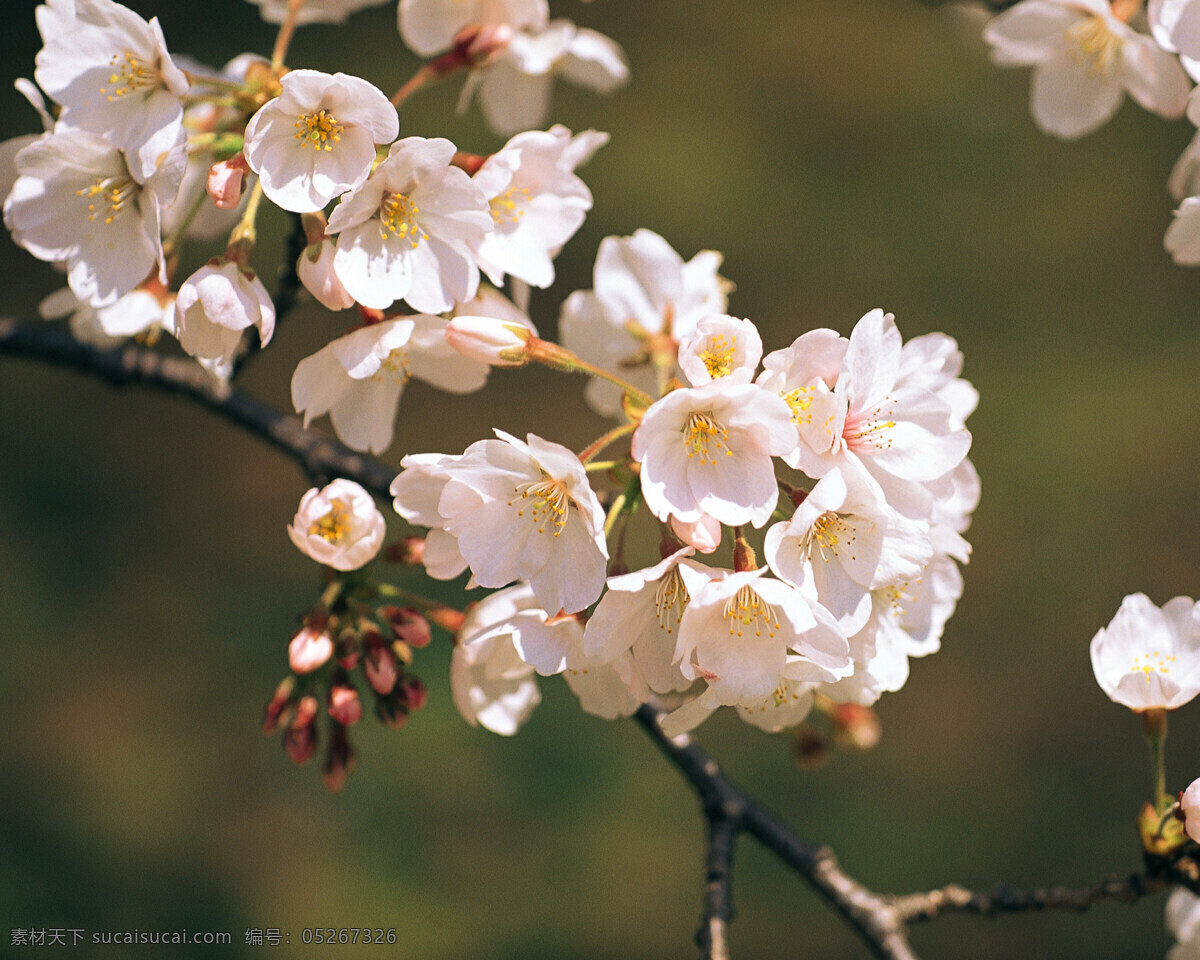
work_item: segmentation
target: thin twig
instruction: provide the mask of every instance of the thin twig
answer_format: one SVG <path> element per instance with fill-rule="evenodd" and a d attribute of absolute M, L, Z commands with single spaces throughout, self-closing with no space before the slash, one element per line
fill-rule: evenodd
<path fill-rule="evenodd" d="M 709 830 L 705 885 L 704 910 L 696 938 L 697 945 L 701 948 L 703 960 L 730 960 L 727 935 L 727 928 L 732 918 L 731 883 L 732 866 L 737 825 L 731 820 L 719 814 L 709 818 Z"/>

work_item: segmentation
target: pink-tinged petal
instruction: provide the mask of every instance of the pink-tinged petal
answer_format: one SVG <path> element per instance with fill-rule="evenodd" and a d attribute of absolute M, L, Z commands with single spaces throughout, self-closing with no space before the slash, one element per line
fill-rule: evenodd
<path fill-rule="evenodd" d="M 901 337 L 892 316 L 876 308 L 862 317 L 851 332 L 839 380 L 838 393 L 845 397 L 852 415 L 864 410 L 880 400 L 892 389 L 899 372 L 902 346 Z"/>
<path fill-rule="evenodd" d="M 1141 106 L 1168 119 L 1174 119 L 1182 116 L 1187 106 L 1192 84 L 1176 56 L 1158 47 L 1151 38 L 1135 34 L 1123 43 L 1118 74 L 1130 96 Z"/>
<path fill-rule="evenodd" d="M 995 17 L 985 27 L 984 38 L 992 47 L 991 54 L 993 61 L 1002 65 L 1032 65 L 1043 62 L 1054 56 L 1064 45 L 1066 32 L 1079 17 L 1079 12 L 1068 6 L 1048 0 L 1025 0 Z"/>
<path fill-rule="evenodd" d="M 1123 89 L 1117 77 L 1107 77 L 1091 67 L 1090 63 L 1068 50 L 1036 67 L 1032 78 L 1031 97 L 1031 111 L 1036 124 L 1045 132 L 1066 139 L 1077 138 L 1093 131 L 1113 116 L 1123 100 Z"/>

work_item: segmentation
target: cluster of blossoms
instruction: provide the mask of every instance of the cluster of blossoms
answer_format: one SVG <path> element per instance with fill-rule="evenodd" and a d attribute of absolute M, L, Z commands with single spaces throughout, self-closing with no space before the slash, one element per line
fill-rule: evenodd
<path fill-rule="evenodd" d="M 591 210 L 592 194 L 576 172 L 609 138 L 603 132 L 545 128 L 554 77 L 609 91 L 627 78 L 622 52 L 606 37 L 550 15 L 546 0 L 401 0 L 396 18 L 403 43 L 428 61 L 391 99 L 363 77 L 283 66 L 289 38 L 299 24 L 337 21 L 379 0 L 255 0 L 281 31 L 271 60 L 244 53 L 219 71 L 175 64 L 160 28 L 112 0 L 49 0 L 35 11 L 43 42 L 33 83 L 19 84 L 41 115 L 45 132 L 3 145 L 9 188 L 3 212 L 14 239 L 36 256 L 65 267 L 68 288 L 45 301 L 46 316 L 68 316 L 77 337 L 104 344 L 135 334 L 152 343 L 164 330 L 218 378 L 234 376 L 251 326 L 266 347 L 281 317 L 252 266 L 259 213 L 272 205 L 290 213 L 305 242 L 294 273 L 312 297 L 331 312 L 355 308 L 361 323 L 297 364 L 290 398 L 306 424 L 323 415 L 350 448 L 379 454 L 391 447 L 402 389 L 411 376 L 453 393 L 481 389 L 491 368 L 537 363 L 591 376 L 585 400 L 615 425 L 580 454 L 532 433 L 522 440 L 499 430 L 457 454 L 409 454 L 390 489 L 398 515 L 428 532 L 384 549 L 385 524 L 369 493 L 345 478 L 306 493 L 289 533 L 296 546 L 327 568 L 325 587 L 288 647 L 291 672 L 268 705 L 267 729 L 282 729 L 289 754 L 299 763 L 316 752 L 320 722 L 330 726 L 324 773 L 338 787 L 354 758 L 347 733 L 370 696 L 381 719 L 397 726 L 425 700 L 424 686 L 407 670 L 435 624 L 455 635 L 450 689 L 466 720 L 503 734 L 515 733 L 540 699 L 537 677 L 562 674 L 588 712 L 623 717 L 647 701 L 669 710 L 666 727 L 683 732 L 723 705 L 768 731 L 797 727 L 816 704 L 839 724 L 906 682 L 909 658 L 932 653 L 961 594 L 966 529 L 980 493 L 965 422 L 977 402 L 953 339 L 934 333 L 903 343 L 892 316 L 873 309 L 848 334 L 816 329 L 769 353 L 753 323 L 730 315 L 719 253 L 704 250 L 686 262 L 661 236 L 645 229 L 600 243 L 592 285 L 561 303 L 559 344 L 541 339 L 525 311 L 529 289 L 553 284 L 555 258 Z M 446 138 L 399 137 L 399 107 L 422 85 L 460 70 L 467 75 L 461 103 L 477 97 L 488 123 L 509 140 L 492 154 L 467 154 Z M 469 575 L 468 587 L 490 592 L 461 612 L 377 581 L 365 566 L 381 552 L 443 580 Z M 225 251 L 178 283 L 182 246 L 226 234 Z M 644 561 L 626 555 L 626 529 L 643 520 L 655 525 L 660 554 Z"/>
<path fill-rule="evenodd" d="M 1200 100 L 1193 83 L 1200 78 L 1200 0 L 1050 0 L 1023 0 L 992 19 L 983 31 L 994 61 L 1001 66 L 1032 66 L 1031 111 L 1036 124 L 1045 132 L 1068 140 L 1094 131 L 1114 115 L 1127 94 L 1145 109 L 1172 120 L 1185 115 L 1194 126 L 1200 126 Z M 1168 180 L 1168 189 L 1179 205 L 1163 239 L 1167 250 L 1180 265 L 1200 265 L 1200 137 L 1198 133 L 1177 161 Z"/>

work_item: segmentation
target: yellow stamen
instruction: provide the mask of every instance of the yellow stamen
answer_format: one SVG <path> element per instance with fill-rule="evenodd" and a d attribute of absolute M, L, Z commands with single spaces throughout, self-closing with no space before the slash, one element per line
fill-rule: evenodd
<path fill-rule="evenodd" d="M 571 501 L 565 483 L 543 474 L 543 479 L 520 484 L 514 489 L 520 498 L 508 501 L 508 506 L 520 505 L 516 515 L 523 518 L 527 506 L 530 510 L 530 517 L 533 523 L 538 525 L 538 533 L 545 533 L 547 521 L 551 521 L 555 529 L 553 536 L 558 538 L 566 524 Z"/>
<path fill-rule="evenodd" d="M 1115 33 L 1103 17 L 1098 15 L 1087 15 L 1067 30 L 1066 35 L 1072 46 L 1072 53 L 1088 62 L 1089 68 L 1106 78 L 1111 76 L 1124 39 Z"/>
<path fill-rule="evenodd" d="M 678 624 L 690 599 L 690 595 L 679 573 L 679 569 L 676 565 L 661 581 L 655 593 L 655 602 L 657 618 L 661 628 L 670 635 L 673 631 L 672 623 Z"/>
<path fill-rule="evenodd" d="M 489 206 L 493 221 L 498 225 L 505 221 L 515 224 L 525 215 L 525 210 L 520 208 L 521 204 L 528 203 L 532 196 L 528 189 L 510 187 L 502 194 L 491 199 Z"/>
<path fill-rule="evenodd" d="M 743 637 L 743 627 L 754 626 L 755 636 L 760 636 L 765 628 L 768 637 L 773 637 L 779 626 L 779 619 L 772 606 L 764 601 L 748 583 L 740 588 L 737 593 L 726 602 L 723 608 L 723 617 L 728 622 L 730 636 Z"/>
<path fill-rule="evenodd" d="M 407 195 L 399 193 L 389 193 L 384 195 L 379 212 L 381 238 L 385 240 L 392 236 L 408 240 L 414 249 L 418 246 L 421 239 L 428 237 L 420 228 L 416 219 L 419 209 Z"/>
<path fill-rule="evenodd" d="M 87 201 L 88 221 L 94 221 L 101 216 L 105 224 L 111 224 L 129 209 L 131 199 L 137 196 L 140 187 L 128 176 L 111 176 L 109 177 L 97 177 L 91 186 L 77 190 L 76 195 Z"/>
<path fill-rule="evenodd" d="M 301 114 L 295 123 L 296 132 L 294 136 L 302 146 L 310 146 L 317 150 L 332 151 L 333 145 L 340 141 L 344 128 L 328 111 L 323 109 L 313 114 Z"/>
<path fill-rule="evenodd" d="M 1130 669 L 1130 673 L 1142 673 L 1149 684 L 1152 673 L 1157 673 L 1166 676 L 1170 671 L 1170 665 L 1177 659 L 1172 655 L 1163 655 L 1158 651 L 1136 656 Z"/>
<path fill-rule="evenodd" d="M 335 498 L 330 503 L 330 510 L 311 524 L 308 530 L 309 535 L 316 535 L 332 544 L 339 544 L 349 531 L 349 510 L 347 504 L 341 498 Z"/>
<path fill-rule="evenodd" d="M 700 462 L 715 465 L 717 461 L 710 450 L 710 443 L 715 445 L 717 451 L 724 450 L 726 456 L 732 456 L 732 452 L 728 447 L 728 430 L 714 418 L 711 411 L 694 413 L 689 416 L 683 431 L 685 445 L 689 448 L 688 459 L 699 456 Z"/>
<path fill-rule="evenodd" d="M 727 340 L 723 334 L 714 334 L 709 339 L 706 347 L 699 355 L 712 379 L 718 379 L 730 375 L 736 368 L 736 336 L 732 336 Z"/>
<path fill-rule="evenodd" d="M 100 92 L 111 102 L 148 87 L 159 87 L 163 85 L 160 73 L 132 54 L 127 52 L 112 56 L 111 61 L 114 71 L 109 78 L 109 86 L 100 88 Z"/>

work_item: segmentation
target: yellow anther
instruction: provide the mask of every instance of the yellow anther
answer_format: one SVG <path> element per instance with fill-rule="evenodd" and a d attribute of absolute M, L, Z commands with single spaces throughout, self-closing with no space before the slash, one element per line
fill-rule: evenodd
<path fill-rule="evenodd" d="M 525 507 L 530 507 L 530 520 L 539 527 L 537 533 L 545 533 L 548 520 L 554 527 L 553 537 L 559 537 L 567 521 L 571 501 L 565 483 L 543 474 L 543 479 L 520 484 L 514 489 L 518 497 L 508 502 L 509 506 L 519 505 L 517 516 L 525 517 Z"/>
<path fill-rule="evenodd" d="M 523 204 L 528 203 L 531 198 L 531 192 L 526 188 L 518 188 L 510 187 L 502 194 L 491 199 L 489 206 L 493 221 L 497 224 L 507 221 L 516 224 L 525 214 L 525 210 L 521 208 Z"/>
<path fill-rule="evenodd" d="M 296 131 L 294 135 L 302 146 L 310 146 L 317 150 L 331 151 L 335 143 L 339 142 L 345 128 L 327 111 L 323 109 L 313 114 L 301 114 L 295 123 Z"/>
<path fill-rule="evenodd" d="M 729 375 L 735 370 L 736 350 L 736 336 L 731 336 L 727 341 L 725 335 L 717 333 L 711 336 L 705 348 L 699 355 L 705 366 L 711 378 L 715 380 Z"/>
<path fill-rule="evenodd" d="M 779 626 L 779 619 L 772 606 L 763 600 L 751 586 L 747 584 L 740 588 L 737 593 L 726 602 L 723 608 L 723 616 L 729 625 L 729 632 L 731 636 L 743 637 L 744 632 L 743 628 L 753 626 L 755 635 L 760 636 L 765 628 L 768 637 L 773 637 Z"/>
<path fill-rule="evenodd" d="M 309 535 L 315 535 L 320 537 L 331 544 L 339 544 L 349 531 L 349 509 L 344 500 L 335 497 L 330 504 L 330 510 L 311 524 L 308 530 Z"/>
<path fill-rule="evenodd" d="M 131 93 L 151 87 L 157 87 L 162 85 L 160 73 L 130 53 L 116 54 L 110 59 L 114 70 L 110 75 L 108 80 L 109 86 L 100 88 L 100 92 L 105 95 L 110 102 L 121 98 Z"/>
<path fill-rule="evenodd" d="M 678 566 L 675 566 L 660 582 L 655 594 L 656 615 L 661 628 L 670 635 L 673 631 L 673 623 L 677 625 L 690 599 L 690 595 L 680 575 Z"/>
<path fill-rule="evenodd" d="M 717 451 L 724 451 L 727 457 L 733 455 L 728 446 L 728 430 L 709 412 L 695 412 L 690 415 L 682 431 L 685 444 L 689 449 L 688 459 L 699 456 L 700 462 L 715 466 L 717 462 L 710 444 Z"/>
<path fill-rule="evenodd" d="M 421 239 L 428 236 L 420 229 L 416 218 L 420 211 L 416 204 L 404 193 L 389 193 L 384 195 L 379 212 L 381 238 L 385 240 L 392 236 L 408 240 L 413 248 L 417 247 Z"/>
<path fill-rule="evenodd" d="M 88 221 L 95 221 L 99 216 L 105 224 L 110 224 L 129 209 L 130 202 L 137 194 L 139 189 L 136 183 L 128 176 L 97 177 L 92 185 L 77 190 L 76 195 L 87 201 Z"/>

